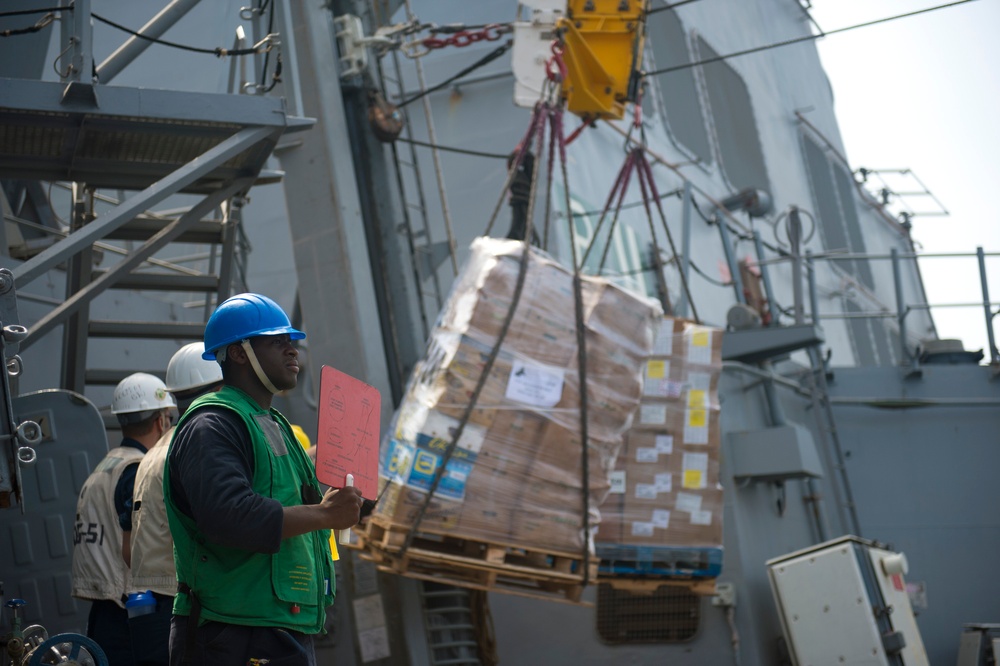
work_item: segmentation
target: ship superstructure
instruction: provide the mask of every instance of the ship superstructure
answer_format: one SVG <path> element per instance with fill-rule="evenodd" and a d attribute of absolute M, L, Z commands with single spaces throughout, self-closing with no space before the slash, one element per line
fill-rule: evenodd
<path fill-rule="evenodd" d="M 0 554 L 5 595 L 36 599 L 35 617 L 52 630 L 81 630 L 87 608 L 68 597 L 68 540 L 78 485 L 118 432 L 98 430 L 92 410 L 66 390 L 105 410 L 115 381 L 137 369 L 161 374 L 172 351 L 200 334 L 215 301 L 249 288 L 279 300 L 309 334 L 305 380 L 280 406 L 293 422 L 315 428 L 319 364 L 330 364 L 381 389 L 386 426 L 475 237 L 514 234 L 517 204 L 504 189 L 510 162 L 532 114 L 512 102 L 534 90 L 515 67 L 525 35 L 542 34 L 567 3 L 475 3 L 439 0 L 309 3 L 257 0 L 252 3 L 174 1 L 155 17 L 142 3 L 76 0 L 58 11 L 28 0 L 0 7 L 0 27 L 30 30 L 1 39 L 0 78 L 0 159 L 6 238 L 2 251 L 17 305 L 5 311 L 28 329 L 25 337 L 6 343 L 24 370 L 9 380 L 15 420 L 50 419 L 33 467 L 9 462 L 0 481 L 15 479 L 26 494 L 0 515 Z M 989 510 L 1000 498 L 993 482 L 997 352 L 990 329 L 985 359 L 937 338 L 908 224 L 869 194 L 844 153 L 829 87 L 812 40 L 738 56 L 757 47 L 815 35 L 806 5 L 790 0 L 703 0 L 646 7 L 640 126 L 631 105 L 573 134 L 564 174 L 534 155 L 539 191 L 533 217 L 519 220 L 545 235 L 546 249 L 565 265 L 595 246 L 582 268 L 659 302 L 672 313 L 725 330 L 720 386 L 724 539 L 721 572 L 708 587 L 674 586 L 645 594 L 588 587 L 579 606 L 437 585 L 383 573 L 352 554 L 337 564 L 343 579 L 320 662 L 393 664 L 500 663 L 788 663 L 786 603 L 775 603 L 770 564 L 852 534 L 845 548 L 907 554 L 906 591 L 930 664 L 954 660 L 963 623 L 997 620 L 1000 585 L 990 571 L 1000 526 Z M 625 187 L 611 236 L 604 206 L 629 151 L 643 143 L 666 219 L 651 225 L 636 181 Z M 882 663 L 910 663 L 889 639 L 880 643 Z M 54 388 L 70 407 L 52 407 L 40 391 Z M 984 312 L 993 319 L 980 248 Z M 566 133 L 573 133 L 586 119 L 567 114 Z M 97 432 L 83 444 L 69 434 Z"/>

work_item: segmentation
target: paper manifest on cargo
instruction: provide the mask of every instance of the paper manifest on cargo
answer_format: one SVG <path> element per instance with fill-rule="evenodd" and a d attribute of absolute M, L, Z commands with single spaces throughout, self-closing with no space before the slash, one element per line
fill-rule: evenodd
<path fill-rule="evenodd" d="M 707 410 L 703 409 L 688 409 L 685 414 L 684 431 L 684 443 L 689 444 L 708 444 Z"/>
<path fill-rule="evenodd" d="M 671 454 L 673 451 L 673 439 L 672 435 L 660 434 L 655 435 L 655 446 L 657 451 L 661 454 Z"/>
<path fill-rule="evenodd" d="M 512 367 L 505 394 L 506 399 L 530 405 L 544 407 L 553 407 L 561 401 L 564 379 L 564 371 L 559 368 L 537 364 L 530 364 L 520 360 L 516 360 L 512 363 Z"/>
<path fill-rule="evenodd" d="M 614 470 L 609 475 L 610 489 L 608 494 L 624 494 L 626 491 L 626 470 Z"/>
<path fill-rule="evenodd" d="M 682 476 L 683 479 L 682 484 L 684 488 L 697 489 L 705 488 L 705 474 L 698 470 L 684 470 Z"/>
<path fill-rule="evenodd" d="M 675 502 L 675 511 L 694 512 L 701 510 L 702 499 L 699 495 L 695 495 L 690 493 L 679 492 L 676 497 Z"/>
<path fill-rule="evenodd" d="M 441 440 L 450 444 L 459 424 L 459 420 L 443 414 L 435 410 L 426 410 L 424 423 L 416 428 L 417 433 L 426 435 L 433 439 Z M 476 453 L 481 451 L 486 435 L 486 428 L 475 424 L 467 422 L 462 430 L 462 434 L 455 446 Z M 417 440 L 416 435 L 410 439 Z"/>
<path fill-rule="evenodd" d="M 711 387 L 711 377 L 710 373 L 689 371 L 687 375 L 687 382 L 691 389 L 697 389 L 703 391 L 709 391 Z"/>
<path fill-rule="evenodd" d="M 652 359 L 647 362 L 645 375 L 646 379 L 663 379 L 669 375 L 670 366 L 669 361 L 656 359 Z"/>
<path fill-rule="evenodd" d="M 638 447 L 636 450 L 636 461 L 640 463 L 656 463 L 658 459 L 658 455 L 659 451 L 653 447 Z"/>
<path fill-rule="evenodd" d="M 664 404 L 642 404 L 640 407 L 640 422 L 643 424 L 665 424 L 667 416 L 667 406 Z"/>
<path fill-rule="evenodd" d="M 712 521 L 712 512 L 707 510 L 699 510 L 691 512 L 691 523 L 694 525 L 711 525 Z"/>
<path fill-rule="evenodd" d="M 712 356 L 712 331 L 708 329 L 693 327 L 691 331 L 687 336 L 687 358 L 688 362 L 705 365 L 711 364 Z"/>
<path fill-rule="evenodd" d="M 703 408 L 707 406 L 707 396 L 706 391 L 699 389 L 690 389 L 688 395 L 688 407 L 693 408 Z"/>
<path fill-rule="evenodd" d="M 635 487 L 635 496 L 639 499 L 656 499 L 657 491 L 655 484 L 643 483 L 637 483 Z"/>
<path fill-rule="evenodd" d="M 672 474 L 668 472 L 656 474 L 654 484 L 656 486 L 657 492 L 668 493 L 672 491 Z"/>
<path fill-rule="evenodd" d="M 683 479 L 683 488 L 701 489 L 706 487 L 706 480 L 708 468 L 708 454 L 704 453 L 693 453 L 685 452 L 682 459 Z"/>
<path fill-rule="evenodd" d="M 684 387 L 683 383 L 664 378 L 658 379 L 646 378 L 643 383 L 643 395 L 649 397 L 674 398 L 678 397 L 683 393 Z"/>
<path fill-rule="evenodd" d="M 669 529 L 670 511 L 665 509 L 655 509 L 652 514 L 652 523 L 655 527 L 663 529 Z"/>
<path fill-rule="evenodd" d="M 654 344 L 653 351 L 653 355 L 669 356 L 673 354 L 673 334 L 674 320 L 669 318 L 661 321 Z"/>
<path fill-rule="evenodd" d="M 651 522 L 632 522 L 632 536 L 652 536 L 654 533 L 654 524 Z"/>

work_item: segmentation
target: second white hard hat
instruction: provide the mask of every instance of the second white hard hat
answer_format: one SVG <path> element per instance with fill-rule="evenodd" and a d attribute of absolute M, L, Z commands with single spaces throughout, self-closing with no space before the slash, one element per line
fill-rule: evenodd
<path fill-rule="evenodd" d="M 203 360 L 204 345 L 198 341 L 184 346 L 174 354 L 169 362 L 166 373 L 166 390 L 175 393 L 222 382 L 223 377 L 221 367 L 216 361 Z"/>
<path fill-rule="evenodd" d="M 172 395 L 168 392 L 164 383 L 158 378 L 150 374 L 140 372 L 128 376 L 119 382 L 114 391 L 111 409 L 112 414 L 123 414 L 172 408 L 176 408 L 176 403 Z"/>

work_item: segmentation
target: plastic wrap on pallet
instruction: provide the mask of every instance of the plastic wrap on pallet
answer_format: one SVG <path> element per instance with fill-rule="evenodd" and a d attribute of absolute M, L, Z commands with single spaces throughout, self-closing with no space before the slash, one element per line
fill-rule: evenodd
<path fill-rule="evenodd" d="M 419 527 L 420 531 L 438 531 L 492 543 L 575 552 L 593 540 L 583 535 L 584 495 L 577 337 L 572 274 L 543 252 L 532 248 L 523 289 L 506 336 Z M 431 334 L 426 353 L 413 372 L 382 449 L 381 472 L 389 487 L 373 518 L 406 528 L 412 524 L 466 410 L 511 307 L 524 244 L 516 241 L 481 238 L 476 241 Z M 583 277 L 582 284 L 587 371 L 588 418 L 589 524 L 594 529 L 600 520 L 597 508 L 610 489 L 610 475 L 642 395 L 644 363 L 651 352 L 662 312 L 657 301 L 630 293 L 604 279 Z"/>
<path fill-rule="evenodd" d="M 596 538 L 598 555 L 602 557 L 602 573 L 630 575 L 716 576 L 721 565 L 723 494 L 719 479 L 720 451 L 720 407 L 717 388 L 722 366 L 721 355 L 722 331 L 679 319 L 665 317 L 653 351 L 644 364 L 643 396 L 612 474 L 613 488 L 600 508 L 603 518 Z"/>

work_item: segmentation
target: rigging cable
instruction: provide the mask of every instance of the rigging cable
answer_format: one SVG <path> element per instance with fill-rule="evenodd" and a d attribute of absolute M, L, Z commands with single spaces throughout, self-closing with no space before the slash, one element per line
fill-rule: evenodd
<path fill-rule="evenodd" d="M 517 275 L 508 310 L 497 334 L 497 338 L 480 371 L 480 375 L 455 428 L 450 431 L 450 442 L 444 450 L 436 467 L 425 497 L 412 521 L 399 553 L 399 558 L 404 558 L 413 541 L 419 527 L 441 482 L 445 471 L 488 379 L 513 320 L 516 308 L 520 300 L 526 278 L 529 259 L 531 254 L 529 244 L 524 242 Z M 508 180 L 505 184 L 504 191 L 509 187 L 518 166 L 540 125 L 544 125 L 543 114 L 548 111 L 539 103 L 533 112 L 528 131 L 521 143 L 515 160 L 509 170 Z M 533 203 L 537 173 L 536 168 L 533 178 L 530 208 Z M 487 225 L 487 231 L 482 235 L 487 236 L 496 216 L 496 212 Z"/>
<path fill-rule="evenodd" d="M 31 26 L 23 28 L 11 29 L 0 31 L 0 37 L 7 37 L 33 33 L 38 32 L 52 24 L 56 17 L 54 13 L 47 13 Z"/>
<path fill-rule="evenodd" d="M 26 28 L 11 28 L 8 30 L 0 30 L 0 37 L 15 37 L 19 35 L 29 35 L 34 32 L 37 32 L 43 28 L 49 27 L 56 18 L 56 14 L 49 13 L 36 21 L 34 25 L 31 25 Z M 18 13 L 26 13 L 24 12 L 15 12 Z"/>
<path fill-rule="evenodd" d="M 673 72 L 689 68 L 721 61 L 732 58 L 817 39 L 831 35 L 913 16 L 933 11 L 952 7 L 976 0 L 956 0 L 955 2 L 939 5 L 910 12 L 874 20 L 828 31 L 817 34 L 813 34 L 731 53 L 689 63 L 664 68 L 643 74 L 645 76 L 654 76 Z"/>
<path fill-rule="evenodd" d="M 720 287 L 728 288 L 733 286 L 732 281 L 725 282 L 719 281 L 711 277 L 701 269 L 692 261 L 689 258 L 688 262 L 689 266 L 698 274 L 708 282 L 713 285 Z"/>
<path fill-rule="evenodd" d="M 514 43 L 510 40 L 498 47 L 476 62 L 440 83 L 412 96 L 396 105 L 398 109 L 404 106 L 444 87 L 464 76 L 498 58 L 509 50 Z"/>
<path fill-rule="evenodd" d="M 441 213 L 446 233 L 450 260 L 453 276 L 458 276 L 458 268 L 456 242 L 452 226 L 451 215 L 446 194 L 442 167 L 439 152 L 432 148 L 432 158 L 441 208 Z M 424 97 L 423 102 L 423 107 L 429 142 L 433 144 L 437 143 L 432 111 L 429 101 Z M 417 78 L 421 91 L 426 89 L 423 66 L 418 58 L 415 62 L 415 67 Z M 416 19 L 412 7 L 411 0 L 405 0 L 405 10 L 407 18 L 413 23 Z"/>
<path fill-rule="evenodd" d="M 282 65 L 280 54 L 276 57 L 275 71 L 270 85 L 266 85 L 266 79 L 270 56 L 270 48 L 265 53 L 258 89 L 265 93 L 269 92 L 280 82 Z M 262 14 L 270 7 L 268 22 L 267 34 L 273 34 L 273 28 L 275 12 L 275 5 L 269 0 L 263 0 L 258 8 L 258 12 Z"/>
<path fill-rule="evenodd" d="M 19 10 L 0 12 L 0 18 L 15 16 L 50 13 L 64 11 L 73 11 L 73 6 L 68 6 L 66 7 L 59 7 L 43 8 Z"/>
<path fill-rule="evenodd" d="M 268 51 L 272 47 L 269 35 L 252 47 L 244 49 L 227 49 L 220 47 L 212 49 L 190 46 L 147 36 L 92 12 L 91 16 L 98 21 L 134 36 L 154 43 L 197 53 L 211 54 L 218 57 L 250 55 Z"/>

